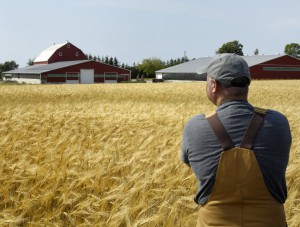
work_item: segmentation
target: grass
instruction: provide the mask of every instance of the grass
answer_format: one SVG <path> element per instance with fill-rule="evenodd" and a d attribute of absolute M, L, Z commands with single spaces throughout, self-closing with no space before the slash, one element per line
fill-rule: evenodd
<path fill-rule="evenodd" d="M 192 200 L 197 188 L 197 183 L 193 174 L 179 159 L 182 131 L 185 122 L 194 115 L 214 110 L 214 106 L 207 101 L 205 94 L 205 83 L 149 83 L 143 84 L 55 85 L 22 85 L 0 86 L 0 132 L 1 136 L 0 145 L 0 184 L 0 225 L 17 226 L 88 226 L 195 226 L 198 207 Z M 279 81 L 254 81 L 251 86 L 249 98 L 250 102 L 256 106 L 279 110 L 288 117 L 292 131 L 293 141 L 287 175 L 289 194 L 285 207 L 289 226 L 295 227 L 300 225 L 300 197 L 299 193 L 300 183 L 299 161 L 300 111 L 300 81 Z"/>

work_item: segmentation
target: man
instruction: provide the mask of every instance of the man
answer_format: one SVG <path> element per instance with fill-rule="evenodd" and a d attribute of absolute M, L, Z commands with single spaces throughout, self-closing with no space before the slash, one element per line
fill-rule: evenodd
<path fill-rule="evenodd" d="M 199 182 L 198 191 L 194 199 L 196 203 L 200 205 L 197 226 L 226 226 L 231 227 L 235 226 L 252 227 L 277 227 L 286 226 L 285 214 L 283 205 L 287 197 L 285 174 L 288 162 L 291 143 L 291 135 L 288 121 L 285 116 L 276 111 L 255 108 L 247 101 L 248 89 L 251 81 L 249 67 L 243 58 L 234 54 L 220 54 L 213 59 L 206 69 L 207 81 L 206 91 L 208 99 L 217 107 L 216 112 L 208 115 L 198 115 L 188 121 L 183 132 L 181 155 L 182 161 L 192 168 Z"/>

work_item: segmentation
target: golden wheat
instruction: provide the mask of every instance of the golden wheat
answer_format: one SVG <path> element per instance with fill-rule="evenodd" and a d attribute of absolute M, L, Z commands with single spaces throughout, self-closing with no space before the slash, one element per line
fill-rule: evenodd
<path fill-rule="evenodd" d="M 129 226 L 195 226 L 198 207 L 193 201 L 193 196 L 196 191 L 197 183 L 193 174 L 179 159 L 182 130 L 185 123 L 191 116 L 201 113 L 213 111 L 214 107 L 205 97 L 205 83 L 164 83 L 158 84 L 38 85 L 0 86 L 0 152 L 0 181 L 2 186 L 0 190 L 0 225 L 15 226 Z M 279 110 L 288 117 L 292 131 L 293 142 L 287 174 L 289 197 L 285 206 L 289 226 L 300 226 L 300 197 L 299 193 L 300 181 L 299 162 L 300 81 L 254 81 L 251 86 L 249 100 L 256 106 Z"/>

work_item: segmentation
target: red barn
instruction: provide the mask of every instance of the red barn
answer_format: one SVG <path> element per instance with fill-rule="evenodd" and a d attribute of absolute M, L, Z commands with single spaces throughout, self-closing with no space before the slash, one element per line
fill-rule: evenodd
<path fill-rule="evenodd" d="M 300 59 L 298 59 L 288 55 L 274 55 L 270 56 L 266 55 L 266 56 L 263 55 L 258 57 L 254 56 L 248 57 L 244 57 L 248 64 L 250 68 L 251 79 L 300 79 Z"/>
<path fill-rule="evenodd" d="M 68 42 L 62 44 L 54 45 L 41 52 L 41 54 L 33 61 L 33 65 L 26 67 L 9 71 L 3 73 L 5 79 L 14 80 L 18 82 L 35 83 L 35 84 L 46 83 L 83 83 L 87 84 L 94 83 L 111 83 L 125 81 L 129 81 L 131 78 L 131 71 L 123 68 L 113 66 L 92 60 L 88 60 L 84 53 L 79 48 Z"/>

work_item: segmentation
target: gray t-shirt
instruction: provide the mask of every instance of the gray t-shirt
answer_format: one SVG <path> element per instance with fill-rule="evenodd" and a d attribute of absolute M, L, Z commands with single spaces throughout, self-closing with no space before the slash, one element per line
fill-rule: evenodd
<path fill-rule="evenodd" d="M 268 110 L 265 116 L 264 121 L 259 131 L 252 147 L 264 178 L 265 183 L 271 195 L 280 203 L 284 203 L 287 196 L 287 192 L 285 174 L 289 158 L 289 154 L 291 143 L 291 134 L 288 121 L 284 115 L 276 111 Z M 195 197 L 195 202 L 199 204 L 204 204 L 208 198 L 212 191 L 222 148 L 216 136 L 212 130 L 204 114 L 191 118 L 186 124 L 183 133 L 181 153 L 181 160 L 190 166 L 199 181 L 198 192 Z M 235 146 L 239 146 L 252 116 L 254 109 L 246 100 L 232 100 L 222 103 L 217 109 L 217 113 L 222 123 L 229 134 Z"/>

